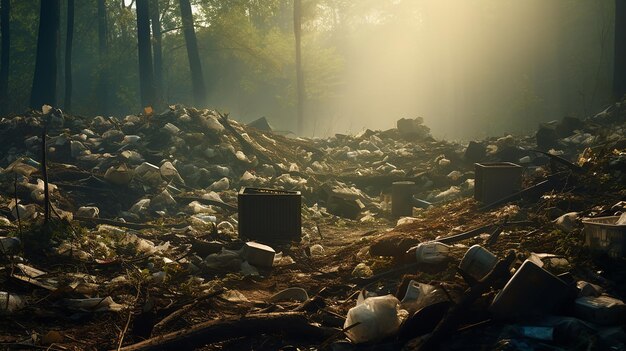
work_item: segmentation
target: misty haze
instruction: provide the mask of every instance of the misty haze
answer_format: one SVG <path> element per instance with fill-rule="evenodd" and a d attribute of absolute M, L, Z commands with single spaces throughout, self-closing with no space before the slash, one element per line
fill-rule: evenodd
<path fill-rule="evenodd" d="M 626 0 L 0 0 L 0 350 L 156 350 L 409 351 L 490 350 L 499 351 L 626 350 Z"/>

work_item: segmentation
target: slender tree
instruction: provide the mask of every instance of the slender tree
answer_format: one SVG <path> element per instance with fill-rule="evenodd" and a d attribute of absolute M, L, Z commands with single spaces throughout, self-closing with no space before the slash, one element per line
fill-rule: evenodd
<path fill-rule="evenodd" d="M 159 0 L 152 0 L 151 5 L 151 21 L 152 35 L 153 39 L 152 43 L 154 62 L 154 69 L 155 91 L 157 104 L 161 104 L 163 101 L 163 73 L 162 50 L 162 38 L 160 18 L 159 7 Z"/>
<path fill-rule="evenodd" d="M 626 93 L 626 2 L 623 0 L 615 0 L 615 34 L 614 63 L 613 86 L 613 91 L 616 99 L 622 99 Z"/>
<path fill-rule="evenodd" d="M 97 91 L 99 112 L 103 114 L 107 114 L 109 109 L 108 108 L 108 64 L 107 60 L 108 54 L 107 29 L 107 17 L 106 4 L 105 0 L 97 0 L 98 33 L 98 37 L 99 71 Z"/>
<path fill-rule="evenodd" d="M 294 0 L 293 18 L 294 26 L 295 45 L 296 67 L 297 101 L 297 128 L 298 134 L 302 134 L 303 130 L 304 116 L 304 104 L 305 94 L 304 79 L 302 67 L 301 48 L 301 34 L 302 12 L 301 0 Z"/>
<path fill-rule="evenodd" d="M 154 88 L 153 69 L 150 34 L 150 23 L 149 0 L 136 0 L 137 23 L 138 43 L 139 75 L 140 77 L 140 94 L 142 107 L 152 107 L 154 104 Z"/>
<path fill-rule="evenodd" d="M 31 94 L 31 108 L 38 109 L 45 104 L 56 105 L 56 85 L 57 63 L 57 46 L 59 30 L 60 14 L 60 0 L 42 0 L 40 7 L 40 14 L 36 58 L 35 69 Z"/>
<path fill-rule="evenodd" d="M 74 0 L 68 0 L 67 7 L 67 21 L 65 55 L 65 83 L 64 108 L 69 111 L 71 110 L 72 96 L 72 46 L 73 42 L 74 22 Z"/>
<path fill-rule="evenodd" d="M 0 112 L 4 113 L 6 109 L 6 105 L 8 101 L 8 91 L 10 45 L 10 0 L 1 0 L 0 5 L 0 22 L 1 44 L 0 69 Z"/>
<path fill-rule="evenodd" d="M 181 19 L 182 19 L 184 35 L 186 43 L 192 82 L 194 99 L 196 105 L 201 106 L 205 104 L 206 95 L 206 91 L 200 59 L 193 21 L 193 17 L 189 0 L 180 0 Z"/>

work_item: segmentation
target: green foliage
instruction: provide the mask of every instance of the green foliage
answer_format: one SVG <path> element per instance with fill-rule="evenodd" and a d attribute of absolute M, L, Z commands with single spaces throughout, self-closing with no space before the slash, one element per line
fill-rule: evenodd
<path fill-rule="evenodd" d="M 555 119 L 565 115 L 582 116 L 605 104 L 610 97 L 612 59 L 613 1 L 528 0 L 522 1 L 481 0 L 476 2 L 392 0 L 302 0 L 303 23 L 302 48 L 306 96 L 305 111 L 310 128 L 335 129 L 334 124 L 354 115 L 363 123 L 361 115 L 381 115 L 381 109 L 392 118 L 403 117 L 397 113 L 414 113 L 409 107 L 394 107 L 395 96 L 415 97 L 413 104 L 435 130 L 462 114 L 464 124 L 455 126 L 467 133 L 487 130 L 492 134 L 506 129 L 535 128 L 538 121 Z M 210 107 L 228 110 L 236 119 L 248 121 L 264 115 L 283 130 L 295 127 L 295 63 L 293 23 L 293 0 L 192 0 L 195 27 Z M 104 114 L 99 108 L 98 83 L 103 74 L 109 90 L 106 97 L 109 114 L 126 115 L 140 110 L 135 9 L 118 0 L 106 0 L 108 49 L 102 61 L 98 49 L 98 25 L 96 0 L 76 1 L 73 56 L 73 113 L 85 115 Z M 34 68 L 40 2 L 12 0 L 9 111 L 20 112 L 28 106 Z M 164 97 L 167 103 L 193 104 L 189 67 L 177 0 L 158 0 L 163 37 Z M 62 2 L 60 46 L 59 89 L 62 85 L 67 3 Z M 370 97 L 383 101 L 379 109 L 357 106 Z M 471 36 L 485 39 L 471 44 L 450 41 Z M 462 24 L 447 24 L 458 16 L 466 21 L 468 36 L 464 36 Z M 409 86 L 388 86 L 406 77 L 414 82 Z M 388 42 L 401 42 L 388 53 L 385 48 Z M 398 75 L 394 80 L 385 80 L 390 75 Z M 363 63 L 380 61 L 378 66 Z M 372 95 L 361 95 L 368 88 Z M 528 18 L 537 19 L 530 26 Z"/>

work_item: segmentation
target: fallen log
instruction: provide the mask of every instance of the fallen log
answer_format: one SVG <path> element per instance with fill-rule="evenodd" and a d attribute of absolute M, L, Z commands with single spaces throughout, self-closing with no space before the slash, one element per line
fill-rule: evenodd
<path fill-rule="evenodd" d="M 191 349 L 212 343 L 233 338 L 248 336 L 256 336 L 267 333 L 281 333 L 294 338 L 316 340 L 322 340 L 336 333 L 337 329 L 319 327 L 309 323 L 304 313 L 290 312 L 280 312 L 282 313 L 252 314 L 237 319 L 215 320 L 207 321 L 182 330 L 154 337 L 135 344 L 128 345 L 118 350 L 122 351 L 157 350 L 186 349 Z"/>

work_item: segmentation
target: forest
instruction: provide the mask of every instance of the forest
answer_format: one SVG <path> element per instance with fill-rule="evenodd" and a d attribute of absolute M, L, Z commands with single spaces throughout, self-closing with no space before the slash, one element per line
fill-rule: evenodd
<path fill-rule="evenodd" d="M 358 132 L 364 128 L 389 128 L 397 118 L 422 116 L 437 136 L 466 139 L 509 132 L 518 133 L 534 130 L 537 124 L 567 116 L 580 117 L 606 106 L 612 101 L 613 49 L 615 14 L 613 1 L 512 1 L 482 0 L 469 3 L 461 1 L 373 1 L 305 0 L 297 13 L 301 37 L 302 88 L 297 84 L 293 2 L 286 0 L 256 1 L 189 1 L 149 1 L 148 12 L 141 21 L 142 2 L 122 1 L 57 1 L 40 8 L 38 1 L 4 1 L 3 20 L 2 105 L 5 113 L 22 111 L 32 106 L 38 38 L 42 44 L 42 51 L 56 78 L 45 83 L 55 99 L 48 102 L 77 115 L 99 115 L 126 114 L 151 104 L 157 112 L 169 104 L 181 103 L 224 110 L 246 123 L 264 115 L 281 130 L 298 132 L 298 95 L 304 113 L 300 134 L 325 137 L 337 132 Z M 142 75 L 155 97 L 143 97 L 140 85 Z M 50 14 L 50 21 L 40 21 L 41 13 Z M 143 40 L 150 42 L 150 47 L 138 44 Z"/>
<path fill-rule="evenodd" d="M 626 0 L 0 0 L 0 350 L 141 350 L 426 351 L 483 350 L 506 351 L 626 351 Z"/>

